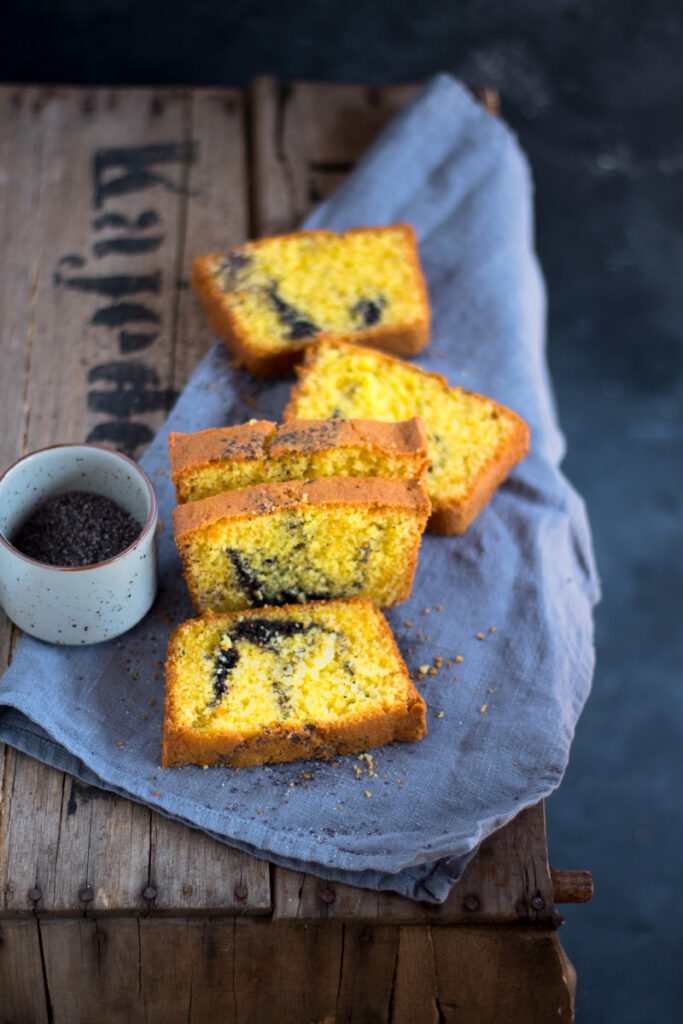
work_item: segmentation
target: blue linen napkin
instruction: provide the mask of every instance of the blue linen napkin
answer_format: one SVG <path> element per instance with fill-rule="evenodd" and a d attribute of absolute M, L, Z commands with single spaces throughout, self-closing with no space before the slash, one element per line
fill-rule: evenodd
<path fill-rule="evenodd" d="M 544 354 L 545 293 L 533 249 L 532 189 L 527 165 L 510 130 L 488 114 L 451 77 L 439 76 L 391 123 L 339 191 L 317 209 L 304 226 L 337 228 L 408 221 L 416 227 L 433 310 L 433 343 L 416 362 L 516 409 L 531 426 L 531 450 L 463 537 L 424 537 L 411 599 L 387 614 L 411 670 L 443 658 L 440 670 L 419 684 L 428 705 L 428 737 L 416 744 L 387 745 L 365 756 L 231 771 L 223 767 L 159 770 L 159 728 L 163 705 L 163 673 L 158 670 L 172 626 L 193 615 L 172 537 L 173 488 L 168 473 L 167 434 L 263 418 L 280 419 L 292 381 L 258 382 L 233 365 L 218 341 L 197 369 L 165 425 L 141 461 L 155 482 L 164 529 L 159 538 L 160 593 L 152 611 L 137 628 L 115 641 L 88 648 L 60 648 L 23 636 L 12 665 L 0 681 L 0 739 L 89 783 L 137 800 L 252 854 L 323 877 L 432 902 L 443 901 L 484 837 L 551 792 L 562 779 L 576 722 L 589 691 L 593 667 L 592 607 L 600 595 L 583 503 L 559 470 L 564 443 L 556 421 Z M 50 680 L 50 701 L 46 701 L 37 680 Z"/>

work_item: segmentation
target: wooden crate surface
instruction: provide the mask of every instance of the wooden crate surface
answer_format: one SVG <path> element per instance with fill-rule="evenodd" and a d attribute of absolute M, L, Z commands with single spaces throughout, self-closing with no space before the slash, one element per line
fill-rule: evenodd
<path fill-rule="evenodd" d="M 282 89 L 273 79 L 259 79 L 249 95 L 226 88 L 148 89 L 0 88 L 0 200 L 2 204 L 0 465 L 6 466 L 24 452 L 58 441 L 100 440 L 139 455 L 163 421 L 172 402 L 212 340 L 205 317 L 187 287 L 191 255 L 291 227 L 340 182 L 381 127 L 415 92 L 415 88 L 296 84 Z M 530 809 L 486 842 L 445 905 L 434 908 L 391 895 L 369 892 L 272 867 L 128 801 L 87 786 L 12 749 L 0 749 L 0 917 L 271 915 L 276 922 L 334 919 L 403 923 L 552 922 L 554 907 L 542 805 Z M 8 664 L 14 640 L 12 626 L 0 612 L 0 666 Z"/>

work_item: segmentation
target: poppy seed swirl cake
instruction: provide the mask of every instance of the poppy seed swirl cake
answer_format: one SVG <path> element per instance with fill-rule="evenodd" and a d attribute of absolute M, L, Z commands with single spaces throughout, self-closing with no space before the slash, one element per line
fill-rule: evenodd
<path fill-rule="evenodd" d="M 230 491 L 175 507 L 174 513 L 175 537 L 192 599 L 198 611 L 225 611 L 343 597 L 366 597 L 380 607 L 390 607 L 406 599 L 410 592 L 421 538 L 431 508 L 421 481 L 411 481 L 331 477 L 314 480 L 271 483 Z"/>
<path fill-rule="evenodd" d="M 366 600 L 350 599 L 219 615 L 210 614 L 181 624 L 170 637 L 166 667 L 166 689 L 161 766 L 230 764 L 237 767 L 356 753 L 396 740 L 415 741 L 426 735 L 426 704 L 412 683 L 384 617 Z"/>
<path fill-rule="evenodd" d="M 237 360 L 259 378 L 287 375 L 310 343 L 323 336 L 345 339 L 400 355 L 417 354 L 429 341 L 430 312 L 426 284 L 419 264 L 415 232 L 408 224 L 397 224 L 384 227 L 352 229 L 343 234 L 325 230 L 299 232 L 250 242 L 223 253 L 211 253 L 194 259 L 192 285 L 209 316 L 210 325 Z"/>

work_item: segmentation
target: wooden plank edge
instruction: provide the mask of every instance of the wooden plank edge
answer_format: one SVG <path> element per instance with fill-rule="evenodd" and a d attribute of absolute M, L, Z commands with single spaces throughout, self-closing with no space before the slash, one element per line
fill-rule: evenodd
<path fill-rule="evenodd" d="M 594 893 L 593 879 L 590 870 L 572 870 L 550 869 L 550 876 L 553 888 L 554 902 L 560 904 L 583 903 L 590 901 Z"/>

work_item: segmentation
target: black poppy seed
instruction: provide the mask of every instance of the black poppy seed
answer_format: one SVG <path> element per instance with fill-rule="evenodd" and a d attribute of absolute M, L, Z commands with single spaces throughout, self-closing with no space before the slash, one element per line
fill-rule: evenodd
<path fill-rule="evenodd" d="M 289 340 L 296 340 L 308 337 L 312 337 L 320 331 L 319 327 L 304 313 L 285 301 L 279 294 L 277 282 L 273 281 L 269 287 L 267 293 L 268 299 L 283 325 L 289 328 Z"/>
<path fill-rule="evenodd" d="M 364 298 L 355 303 L 351 310 L 351 316 L 360 321 L 362 326 L 371 326 L 376 324 L 381 320 L 382 314 L 382 308 L 386 301 L 381 298 L 378 302 L 367 298 Z"/>
<path fill-rule="evenodd" d="M 115 557 L 133 543 L 141 533 L 141 525 L 114 501 L 102 495 L 79 491 L 74 491 L 48 499 L 26 520 L 12 540 L 13 545 L 23 554 L 45 564 L 63 567 L 73 567 L 91 565 Z"/>

